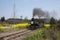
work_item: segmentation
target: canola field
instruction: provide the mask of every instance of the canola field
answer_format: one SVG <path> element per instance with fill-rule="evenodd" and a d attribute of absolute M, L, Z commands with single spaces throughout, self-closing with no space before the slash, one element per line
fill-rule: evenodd
<path fill-rule="evenodd" d="M 0 32 L 3 32 L 5 28 L 8 28 L 6 27 L 10 24 L 5 24 L 7 23 L 3 24 L 0 24 Z"/>
<path fill-rule="evenodd" d="M 31 24 L 27 23 L 21 23 L 13 25 L 13 27 L 27 27 Z"/>
<path fill-rule="evenodd" d="M 17 30 L 24 29 L 30 26 L 30 24 L 28 23 L 18 23 L 20 24 L 15 24 L 12 26 L 13 30 Z"/>
<path fill-rule="evenodd" d="M 21 27 L 22 28 L 26 28 L 30 26 L 32 24 L 28 23 L 18 23 L 20 24 L 16 24 L 12 25 L 12 28 Z M 0 29 L 4 29 L 5 27 L 9 27 L 9 24 L 2 24 L 4 25 L 0 24 Z M 49 28 L 50 28 L 51 25 L 49 24 L 44 24 L 44 27 Z"/>
<path fill-rule="evenodd" d="M 28 27 L 29 27 L 30 24 L 28 23 L 20 23 L 18 24 L 14 24 L 10 26 L 8 25 L 10 24 L 2 24 L 4 25 L 0 24 L 0 32 L 4 32 L 13 31 L 24 29 Z"/>
<path fill-rule="evenodd" d="M 8 24 L 0 24 L 0 29 L 3 29 L 7 27 L 8 26 L 10 25 Z"/>
<path fill-rule="evenodd" d="M 18 23 L 18 24 L 13 24 L 13 25 L 9 26 L 9 24 L 4 24 L 2 25 L 2 24 L 0 24 L 0 32 L 9 31 L 11 30 L 11 31 L 21 30 L 21 29 L 24 29 L 28 27 L 31 25 L 30 23 Z M 45 28 L 50 28 L 51 25 L 50 24 L 44 24 L 44 26 Z M 10 27 L 11 27 L 11 28 Z M 10 28 L 10 29 L 9 28 Z"/>

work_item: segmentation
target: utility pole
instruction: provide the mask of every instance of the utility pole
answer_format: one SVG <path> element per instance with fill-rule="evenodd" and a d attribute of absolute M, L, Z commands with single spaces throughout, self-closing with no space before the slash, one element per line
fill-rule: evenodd
<path fill-rule="evenodd" d="M 15 20 L 15 13 L 16 15 L 15 10 L 15 2 L 14 0 L 13 9 L 13 17 Z"/>
<path fill-rule="evenodd" d="M 13 19 L 17 18 L 15 17 L 16 15 L 16 11 L 15 7 L 16 9 L 15 1 L 16 0 L 14 0 L 13 9 Z M 13 23 L 15 24 L 15 19 Z"/>

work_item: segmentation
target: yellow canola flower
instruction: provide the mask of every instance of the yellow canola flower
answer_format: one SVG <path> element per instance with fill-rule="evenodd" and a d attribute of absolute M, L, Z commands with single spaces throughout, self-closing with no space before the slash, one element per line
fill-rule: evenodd
<path fill-rule="evenodd" d="M 49 28 L 50 28 L 51 25 L 49 24 L 44 24 L 44 27 Z"/>
<path fill-rule="evenodd" d="M 29 23 L 21 23 L 13 25 L 13 27 L 26 27 L 30 25 Z"/>
<path fill-rule="evenodd" d="M 0 24 L 0 29 L 4 29 L 3 25 Z"/>
<path fill-rule="evenodd" d="M 9 27 L 0 27 L 0 29 L 4 29 Z"/>

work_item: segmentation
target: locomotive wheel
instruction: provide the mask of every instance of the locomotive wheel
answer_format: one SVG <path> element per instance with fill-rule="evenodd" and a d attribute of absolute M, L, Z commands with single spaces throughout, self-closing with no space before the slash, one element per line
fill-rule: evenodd
<path fill-rule="evenodd" d="M 31 24 L 33 25 L 29 25 L 31 26 L 27 28 L 30 30 L 34 30 L 39 28 L 39 25 L 35 24 Z"/>

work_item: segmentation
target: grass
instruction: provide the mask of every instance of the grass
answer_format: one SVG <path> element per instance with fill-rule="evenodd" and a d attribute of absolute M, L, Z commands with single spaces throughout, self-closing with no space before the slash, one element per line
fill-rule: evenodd
<path fill-rule="evenodd" d="M 27 37 L 22 40 L 53 40 L 53 38 L 54 36 L 56 40 L 60 40 L 60 29 L 59 31 L 57 30 L 54 31 L 53 29 L 43 28 L 41 28 L 37 30 L 32 34 L 31 35 L 27 35 Z M 52 33 L 54 34 L 51 34 Z M 52 35 L 53 35 L 53 36 L 52 37 Z"/>
<path fill-rule="evenodd" d="M 40 28 L 42 29 L 39 29 L 36 31 L 31 35 L 30 35 L 23 39 L 24 40 L 37 40 L 44 37 L 45 36 L 44 32 L 44 28 Z"/>

